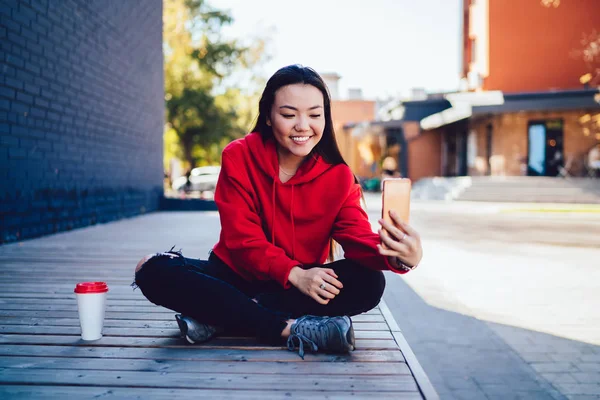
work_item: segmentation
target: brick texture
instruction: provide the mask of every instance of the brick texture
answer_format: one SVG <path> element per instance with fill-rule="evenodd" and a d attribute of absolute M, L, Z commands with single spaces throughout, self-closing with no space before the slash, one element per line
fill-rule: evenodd
<path fill-rule="evenodd" d="M 157 209 L 162 191 L 162 136 L 164 121 L 164 98 L 162 40 L 162 0 L 127 1 L 47 0 L 0 0 L 0 243 L 14 241 L 135 215 Z"/>

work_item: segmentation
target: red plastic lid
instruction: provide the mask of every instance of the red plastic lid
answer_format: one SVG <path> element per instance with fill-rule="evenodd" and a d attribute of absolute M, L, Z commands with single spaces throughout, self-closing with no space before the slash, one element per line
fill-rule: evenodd
<path fill-rule="evenodd" d="M 83 282 L 77 284 L 73 292 L 80 294 L 103 293 L 108 292 L 108 285 L 104 282 Z"/>

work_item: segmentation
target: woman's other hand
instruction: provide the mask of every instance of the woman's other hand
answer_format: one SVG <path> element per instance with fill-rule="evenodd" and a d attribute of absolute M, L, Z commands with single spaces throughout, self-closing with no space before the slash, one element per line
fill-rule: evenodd
<path fill-rule="evenodd" d="M 404 264 L 409 267 L 413 267 L 419 264 L 422 258 L 423 253 L 420 236 L 414 229 L 400 219 L 397 213 L 391 210 L 390 215 L 394 225 L 380 218 L 379 222 L 382 227 L 379 232 L 382 241 L 387 247 L 387 249 L 380 244 L 378 245 L 379 253 L 389 257 L 392 265 L 397 265 L 396 259 L 398 259 Z"/>
<path fill-rule="evenodd" d="M 325 305 L 338 294 L 343 287 L 342 283 L 337 279 L 338 277 L 332 269 L 328 268 L 315 267 L 310 269 L 305 270 L 299 267 L 294 267 L 290 272 L 288 280 L 304 294 L 312 298 L 319 303 Z"/>

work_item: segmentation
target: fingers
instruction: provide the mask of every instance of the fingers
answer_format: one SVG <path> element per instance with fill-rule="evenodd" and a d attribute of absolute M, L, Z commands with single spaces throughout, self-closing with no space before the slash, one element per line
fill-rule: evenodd
<path fill-rule="evenodd" d="M 323 278 L 323 282 L 325 283 L 325 286 L 330 287 L 330 285 L 333 290 L 334 288 L 333 293 L 338 294 L 340 291 L 337 289 L 341 289 L 345 286 L 342 283 L 330 275 L 324 275 L 320 277 Z M 330 292 L 332 291 L 328 289 Z"/>
<path fill-rule="evenodd" d="M 321 288 L 317 289 L 317 294 L 323 298 L 331 300 L 332 299 L 337 295 L 331 292 L 326 289 L 319 289 Z M 330 287 L 332 286 L 328 285 L 326 285 Z"/>
<path fill-rule="evenodd" d="M 383 219 L 380 219 L 379 222 L 384 228 L 391 232 L 393 231 L 393 228 L 395 228 L 402 232 L 414 237 L 418 237 L 419 236 L 416 230 L 404 221 L 400 219 L 399 215 L 394 211 L 390 209 L 389 213 L 394 223 L 393 224 Z"/>
<path fill-rule="evenodd" d="M 324 282 L 323 283 L 319 285 L 319 289 L 322 290 L 326 291 L 333 294 L 333 295 L 337 295 L 340 293 L 340 289 L 335 285 L 340 285 L 342 284 L 332 278 L 328 278 L 325 279 L 331 279 L 338 283 L 335 283 L 331 281 L 324 280 Z M 323 290 L 321 287 L 322 284 L 325 288 Z"/>
<path fill-rule="evenodd" d="M 382 227 L 395 237 L 399 239 L 403 237 L 405 233 L 408 235 L 408 232 L 404 229 L 405 223 L 404 225 L 400 224 L 393 224 L 386 220 L 380 218 L 379 222 Z"/>
<path fill-rule="evenodd" d="M 381 229 L 379 232 L 380 237 L 382 241 L 383 246 L 385 250 L 389 250 L 395 252 L 403 253 L 407 253 L 410 249 L 409 237 L 404 235 L 404 234 L 395 240 L 389 234 L 385 229 Z"/>
<path fill-rule="evenodd" d="M 317 276 L 313 284 L 314 291 L 320 296 L 327 299 L 332 299 L 340 293 L 340 289 L 344 286 L 339 281 L 332 276 L 327 274 L 321 274 L 323 275 Z"/>
<path fill-rule="evenodd" d="M 378 244 L 377 243 L 377 247 L 378 249 L 380 254 L 386 256 L 392 256 L 396 257 L 398 254 L 398 252 L 394 250 L 390 250 L 383 247 L 382 245 Z"/>
<path fill-rule="evenodd" d="M 319 303 L 324 305 L 330 303 L 328 302 L 341 292 L 339 290 L 343 288 L 343 284 L 337 279 L 337 275 L 333 269 L 325 268 L 316 268 L 312 270 L 316 273 L 314 273 L 310 287 L 310 296 Z"/>
<path fill-rule="evenodd" d="M 318 288 L 322 283 L 326 283 L 326 286 L 333 290 L 328 290 L 336 294 L 340 292 L 335 293 L 335 289 L 343 289 L 343 284 L 336 278 L 338 277 L 334 270 L 329 268 L 314 268 L 310 271 L 313 271 L 311 286 L 314 288 Z"/>
<path fill-rule="evenodd" d="M 379 234 L 381 239 L 381 244 L 377 245 L 378 250 L 381 255 L 398 258 L 408 265 L 417 265 L 420 261 L 422 257 L 422 250 L 421 241 L 419 236 L 413 229 L 414 235 L 407 233 L 405 236 L 404 234 L 397 240 L 394 239 L 385 228 L 379 230 Z M 411 230 L 412 228 L 406 230 Z"/>
<path fill-rule="evenodd" d="M 385 224 L 388 225 L 383 227 L 386 232 L 387 233 L 396 241 L 402 241 L 406 239 L 409 235 L 405 232 L 398 228 L 394 226 L 392 226 L 388 223 Z"/>
<path fill-rule="evenodd" d="M 336 278 L 338 278 L 338 276 L 333 269 L 327 268 L 322 268 L 323 271 L 332 276 Z"/>
<path fill-rule="evenodd" d="M 343 284 L 338 280 L 338 276 L 334 270 L 330 268 L 314 267 L 304 271 L 303 278 L 301 282 L 297 286 L 300 291 L 306 295 L 312 298 L 320 304 L 324 305 L 329 303 L 329 301 L 339 294 L 341 289 L 343 288 Z"/>
<path fill-rule="evenodd" d="M 395 223 L 401 230 L 405 232 L 409 235 L 415 238 L 419 236 L 415 229 L 413 228 L 408 224 L 402 220 L 401 220 L 399 216 L 395 211 L 391 210 L 390 211 L 390 216 Z"/>
<path fill-rule="evenodd" d="M 329 303 L 330 299 L 324 299 L 320 297 L 317 293 L 313 293 L 311 296 L 314 300 L 320 304 L 325 305 Z"/>

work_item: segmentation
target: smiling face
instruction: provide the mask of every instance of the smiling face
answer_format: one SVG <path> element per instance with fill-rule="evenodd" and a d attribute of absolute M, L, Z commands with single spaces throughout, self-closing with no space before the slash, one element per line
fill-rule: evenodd
<path fill-rule="evenodd" d="M 278 152 L 281 165 L 299 164 L 309 154 L 322 138 L 325 125 L 324 98 L 320 90 L 314 86 L 306 84 L 291 84 L 280 88 L 276 91 L 274 100 L 267 123 L 272 127 L 273 134 L 278 144 Z"/>

